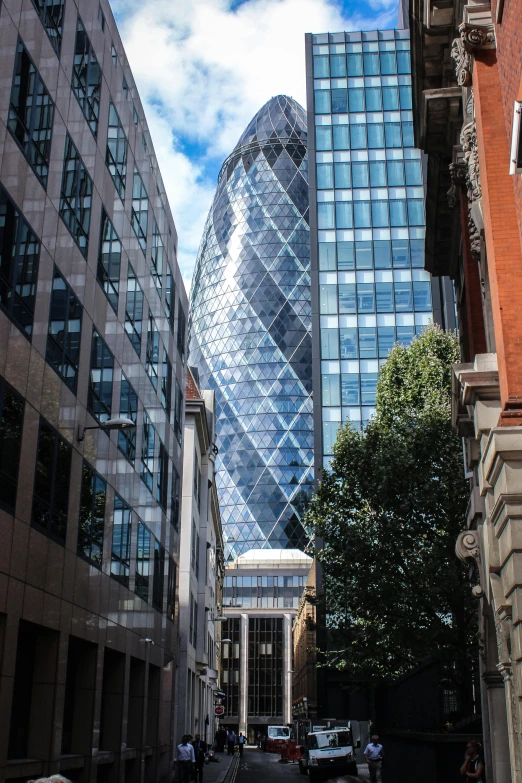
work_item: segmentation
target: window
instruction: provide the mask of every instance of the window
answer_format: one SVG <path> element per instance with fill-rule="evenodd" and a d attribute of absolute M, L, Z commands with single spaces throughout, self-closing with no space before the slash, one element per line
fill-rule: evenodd
<path fill-rule="evenodd" d="M 337 314 L 337 285 L 333 284 L 324 284 L 320 286 L 320 314 Z"/>
<path fill-rule="evenodd" d="M 66 538 L 69 490 L 72 453 L 72 447 L 41 417 L 40 423 L 36 462 L 35 485 L 33 498 L 32 525 L 36 527 L 63 545 Z"/>
<path fill-rule="evenodd" d="M 144 410 L 143 419 L 142 444 L 141 451 L 141 470 L 140 474 L 141 478 L 151 493 L 153 492 L 154 457 L 155 453 L 155 446 L 156 432 L 147 413 Z"/>
<path fill-rule="evenodd" d="M 367 128 L 368 138 L 368 149 L 380 149 L 384 148 L 385 144 L 384 139 L 384 126 L 380 123 L 375 123 L 371 124 L 368 124 Z"/>
<path fill-rule="evenodd" d="M 82 314 L 83 308 L 69 285 L 61 275 L 55 265 L 54 271 L 51 295 L 48 333 L 46 353 L 46 360 L 72 391 L 76 393 L 79 364 Z"/>
<path fill-rule="evenodd" d="M 397 58 L 398 74 L 411 74 L 410 52 L 408 51 L 397 51 Z"/>
<path fill-rule="evenodd" d="M 409 268 L 410 264 L 408 248 L 408 240 L 392 240 L 392 262 L 394 268 Z"/>
<path fill-rule="evenodd" d="M 403 147 L 415 147 L 414 141 L 413 122 L 402 122 Z"/>
<path fill-rule="evenodd" d="M 389 187 L 402 187 L 405 183 L 404 179 L 403 160 L 388 160 L 387 163 L 388 183 Z"/>
<path fill-rule="evenodd" d="M 374 287 L 372 283 L 359 283 L 357 286 L 357 313 L 371 313 L 375 312 L 375 298 Z"/>
<path fill-rule="evenodd" d="M 359 343 L 360 357 L 361 359 L 376 358 L 377 356 L 376 333 L 376 329 L 371 327 L 361 327 L 359 330 Z"/>
<path fill-rule="evenodd" d="M 374 228 L 385 227 L 389 227 L 388 201 L 384 200 L 375 200 L 371 202 L 372 214 L 372 225 Z"/>
<path fill-rule="evenodd" d="M 390 214 L 390 223 L 392 227 L 398 227 L 407 225 L 406 213 L 406 200 L 392 200 L 389 202 Z"/>
<path fill-rule="evenodd" d="M 320 202 L 317 204 L 318 214 L 318 229 L 323 230 L 331 229 L 335 228 L 334 209 L 334 203 Z"/>
<path fill-rule="evenodd" d="M 124 202 L 125 196 L 127 165 L 127 141 L 124 130 L 113 103 L 111 99 L 109 109 L 108 132 L 106 154 L 106 164 L 110 173 L 119 196 Z"/>
<path fill-rule="evenodd" d="M 331 126 L 316 126 L 316 147 L 317 151 L 332 150 Z"/>
<path fill-rule="evenodd" d="M 117 66 L 117 52 L 113 42 L 111 42 L 111 56 L 114 68 L 115 67 Z"/>
<path fill-rule="evenodd" d="M 94 136 L 97 137 L 102 77 L 100 68 L 92 46 L 81 21 L 78 19 L 72 77 L 72 89 L 78 101 L 87 122 Z"/>
<path fill-rule="evenodd" d="M 354 269 L 354 246 L 353 242 L 337 242 L 337 263 L 339 271 L 349 271 Z"/>
<path fill-rule="evenodd" d="M 378 112 L 382 111 L 381 90 L 378 87 L 374 88 L 365 88 L 366 108 L 368 112 Z"/>
<path fill-rule="evenodd" d="M 98 10 L 98 20 L 103 33 L 105 29 L 105 17 L 100 4 Z"/>
<path fill-rule="evenodd" d="M 429 281 L 414 281 L 413 286 L 414 308 L 416 312 L 430 312 L 432 308 L 431 297 L 431 286 Z"/>
<path fill-rule="evenodd" d="M 162 611 L 163 607 L 164 580 L 165 562 L 165 550 L 158 540 L 154 538 L 154 560 L 153 581 L 152 604 L 158 611 Z"/>
<path fill-rule="evenodd" d="M 378 352 L 379 358 L 387 358 L 391 350 L 393 349 L 395 340 L 395 331 L 393 326 L 388 327 L 378 326 Z"/>
<path fill-rule="evenodd" d="M 148 197 L 140 175 L 137 169 L 134 169 L 133 184 L 132 211 L 131 220 L 132 226 L 142 250 L 145 254 L 147 243 L 148 207 Z"/>
<path fill-rule="evenodd" d="M 315 112 L 317 114 L 329 114 L 331 110 L 330 103 L 330 90 L 317 90 L 314 92 Z"/>
<path fill-rule="evenodd" d="M 341 284 L 338 286 L 339 298 L 339 314 L 353 314 L 357 312 L 356 309 L 355 284 Z"/>
<path fill-rule="evenodd" d="M 375 188 L 378 187 L 386 187 L 387 182 L 386 177 L 386 161 L 370 161 L 369 167 L 370 171 L 370 186 Z"/>
<path fill-rule="evenodd" d="M 128 418 L 136 424 L 137 420 L 138 406 L 138 400 L 136 392 L 126 377 L 122 374 L 120 393 L 120 399 L 119 416 Z M 134 466 L 136 450 L 136 427 L 118 430 L 118 447 L 129 462 Z"/>
<path fill-rule="evenodd" d="M 348 111 L 347 104 L 347 94 L 346 89 L 342 88 L 343 89 L 333 89 L 331 92 L 331 101 L 332 105 L 331 107 L 332 113 L 345 113 Z"/>
<path fill-rule="evenodd" d="M 376 298 L 377 312 L 380 313 L 393 312 L 393 297 L 392 282 L 376 282 Z"/>
<path fill-rule="evenodd" d="M 97 419 L 102 422 L 110 418 L 111 413 L 114 364 L 114 358 L 112 353 L 97 331 L 93 329 L 91 348 L 91 356 L 87 407 L 90 413 Z"/>
<path fill-rule="evenodd" d="M 348 77 L 356 77 L 363 76 L 363 64 L 362 55 L 358 53 L 352 54 L 347 54 L 347 71 Z"/>
<path fill-rule="evenodd" d="M 159 445 L 158 468 L 156 484 L 156 500 L 166 513 L 167 508 L 168 486 L 169 465 L 170 461 L 168 452 L 159 438 Z"/>
<path fill-rule="evenodd" d="M 337 201 L 335 205 L 336 211 L 336 227 L 339 229 L 349 229 L 353 227 L 352 202 L 344 201 L 345 202 Z"/>
<path fill-rule="evenodd" d="M 101 569 L 103 546 L 105 509 L 106 501 L 106 483 L 85 460 L 83 466 L 79 521 L 78 544 L 77 548 L 78 554 L 86 559 L 95 566 Z"/>
<path fill-rule="evenodd" d="M 0 507 L 14 515 L 17 495 L 17 486 L 25 404 L 23 398 L 0 377 Z"/>
<path fill-rule="evenodd" d="M 376 76 L 380 74 L 379 55 L 377 53 L 363 52 L 364 76 Z"/>
<path fill-rule="evenodd" d="M 135 106 L 133 106 L 133 121 L 136 127 L 138 126 L 139 119 L 138 114 L 136 110 Z"/>
<path fill-rule="evenodd" d="M 333 144 L 334 150 L 347 150 L 350 146 L 349 142 L 348 127 L 347 125 L 335 125 L 333 128 Z"/>
<path fill-rule="evenodd" d="M 391 266 L 390 241 L 386 240 L 375 240 L 373 245 L 375 264 L 375 269 L 383 269 L 390 268 Z"/>
<path fill-rule="evenodd" d="M 333 175 L 332 164 L 328 163 L 324 164 L 318 164 L 316 169 L 317 173 L 317 189 L 333 189 Z"/>
<path fill-rule="evenodd" d="M 367 144 L 366 139 L 366 124 L 355 124 L 349 126 L 350 130 L 350 147 L 355 150 L 360 149 L 366 149 Z"/>
<path fill-rule="evenodd" d="M 424 239 L 413 239 L 410 241 L 411 249 L 411 264 L 413 268 L 424 268 Z"/>
<path fill-rule="evenodd" d="M 398 148 L 402 146 L 401 137 L 401 123 L 385 123 L 386 148 Z"/>
<path fill-rule="evenodd" d="M 356 250 L 356 266 L 357 270 L 372 269 L 372 241 L 360 241 L 355 244 Z"/>
<path fill-rule="evenodd" d="M 399 345 L 408 347 L 414 339 L 414 326 L 403 326 L 401 327 L 397 327 L 397 341 Z"/>
<path fill-rule="evenodd" d="M 346 73 L 346 57 L 342 54 L 337 55 L 330 55 L 330 68 L 331 78 L 345 78 L 347 74 Z"/>
<path fill-rule="evenodd" d="M 314 56 L 313 60 L 314 62 L 314 74 L 315 78 L 329 78 L 329 65 L 327 56 Z"/>
<path fill-rule="evenodd" d="M 135 274 L 129 263 L 128 269 L 126 302 L 125 325 L 125 330 L 138 356 L 140 356 L 141 352 L 142 325 L 143 313 L 143 292 Z"/>
<path fill-rule="evenodd" d="M 167 352 L 164 347 L 163 352 L 162 372 L 161 385 L 161 402 L 168 418 L 170 419 L 172 400 L 172 366 L 167 354 Z"/>
<path fill-rule="evenodd" d="M 354 228 L 371 228 L 370 209 L 370 201 L 356 201 L 353 203 L 354 213 Z"/>
<path fill-rule="evenodd" d="M 167 264 L 165 299 L 165 312 L 172 334 L 174 331 L 175 305 L 176 297 L 176 289 L 171 270 L 169 265 Z"/>
<path fill-rule="evenodd" d="M 394 285 L 395 307 L 396 312 L 413 312 L 412 289 L 411 282 L 395 282 Z"/>
<path fill-rule="evenodd" d="M 341 404 L 340 399 L 339 375 L 322 375 L 322 404 L 327 407 L 332 406 L 338 406 Z"/>
<path fill-rule="evenodd" d="M 397 65 L 396 61 L 395 52 L 387 52 L 381 51 L 380 55 L 381 75 L 391 75 L 397 73 Z"/>
<path fill-rule="evenodd" d="M 408 221 L 410 226 L 424 226 L 424 199 L 408 199 Z"/>
<path fill-rule="evenodd" d="M 149 592 L 150 564 L 150 556 L 151 534 L 147 527 L 139 520 L 138 525 L 137 545 L 136 566 L 135 593 L 145 601 L 148 602 Z"/>
<path fill-rule="evenodd" d="M 111 566 L 111 576 L 126 587 L 129 587 L 130 563 L 131 523 L 131 509 L 122 499 L 118 494 L 115 493 L 112 535 Z"/>
<path fill-rule="evenodd" d="M 157 391 L 158 387 L 159 359 L 159 334 L 152 316 L 149 312 L 147 334 L 146 357 L 146 372 L 152 384 L 153 388 Z"/>
<path fill-rule="evenodd" d="M 168 574 L 167 597 L 167 618 L 172 621 L 174 620 L 175 604 L 176 576 L 176 565 L 173 559 L 169 556 L 168 561 Z"/>
<path fill-rule="evenodd" d="M 126 76 L 123 76 L 122 81 L 122 90 L 125 98 L 128 98 L 129 90 L 127 81 L 125 77 Z"/>
<path fill-rule="evenodd" d="M 422 186 L 422 174 L 421 161 L 417 159 L 404 161 L 406 185 L 409 186 Z"/>
<path fill-rule="evenodd" d="M 171 524 L 177 532 L 179 526 L 180 502 L 181 498 L 181 482 L 179 474 L 174 465 L 172 465 L 172 478 L 171 501 Z"/>
<path fill-rule="evenodd" d="M 83 255 L 87 257 L 92 199 L 92 181 L 82 160 L 68 133 L 66 139 L 64 166 L 60 205 L 60 214 L 64 222 Z"/>
<path fill-rule="evenodd" d="M 185 361 L 185 350 L 186 328 L 186 318 L 185 313 L 181 305 L 181 301 L 179 301 L 178 311 L 177 328 L 177 346 L 178 350 L 182 363 L 186 362 Z"/>
<path fill-rule="evenodd" d="M 20 39 L 18 39 L 15 68 L 11 92 L 8 125 L 9 130 L 44 188 L 47 187 L 54 112 L 54 104 L 39 74 Z"/>
<path fill-rule="evenodd" d="M 179 443 L 181 446 L 182 436 L 182 427 L 183 405 L 183 394 L 176 378 L 175 385 L 174 416 L 174 432 Z"/>
<path fill-rule="evenodd" d="M 364 112 L 365 108 L 364 95 L 364 88 L 353 88 L 348 91 L 349 101 L 349 108 L 350 112 Z"/>
<path fill-rule="evenodd" d="M 153 223 L 152 248 L 151 259 L 151 273 L 159 295 L 161 299 L 163 269 L 164 251 L 164 247 L 156 220 L 154 218 Z"/>
<path fill-rule="evenodd" d="M 323 422 L 323 454 L 333 454 L 333 448 L 337 437 L 337 433 L 340 423 L 335 421 L 333 422 Z"/>
<path fill-rule="evenodd" d="M 354 374 L 343 374 L 341 377 L 341 398 L 343 406 L 356 406 L 360 404 L 359 385 L 359 376 Z"/>
<path fill-rule="evenodd" d="M 343 328 L 339 330 L 340 342 L 340 359 L 354 359 L 358 358 L 357 335 L 357 330 L 354 326 L 349 328 Z"/>
<path fill-rule="evenodd" d="M 26 335 L 32 334 L 40 251 L 40 243 L 21 214 L 10 199 L 4 189 L 0 185 L 0 306 Z"/>
<path fill-rule="evenodd" d="M 322 328 L 320 333 L 321 335 L 321 358 L 324 360 L 339 360 L 339 334 L 337 329 Z"/>
<path fill-rule="evenodd" d="M 382 89 L 382 93 L 383 107 L 384 111 L 395 111 L 399 110 L 399 94 L 397 86 L 384 86 Z"/>
<path fill-rule="evenodd" d="M 100 244 L 97 271 L 97 279 L 101 286 L 113 310 L 117 314 L 118 309 L 119 285 L 122 245 L 110 220 L 104 209 L 102 209 Z"/>
<path fill-rule="evenodd" d="M 400 97 L 400 107 L 402 111 L 412 110 L 412 94 L 411 87 L 402 85 L 399 87 Z"/>
<path fill-rule="evenodd" d="M 362 405 L 374 405 L 376 401 L 377 385 L 377 380 L 378 378 L 377 373 L 368 373 L 364 374 L 361 374 L 360 380 L 361 390 L 361 401 Z"/>
<path fill-rule="evenodd" d="M 63 17 L 65 0 L 33 0 L 33 4 L 40 18 L 55 52 L 59 58 L 60 56 L 63 29 Z"/>
<path fill-rule="evenodd" d="M 201 492 L 201 471 L 198 458 L 197 453 L 195 453 L 194 472 L 194 496 L 197 502 L 198 510 L 200 510 Z"/>
<path fill-rule="evenodd" d="M 352 180 L 354 188 L 368 188 L 369 184 L 368 173 L 368 163 L 352 163 Z"/>
<path fill-rule="evenodd" d="M 336 269 L 336 262 L 335 243 L 318 243 L 319 267 L 320 271 L 331 271 Z"/>
<path fill-rule="evenodd" d="M 334 163 L 335 183 L 335 187 L 339 189 L 347 189 L 351 188 L 351 178 L 350 163 Z"/>

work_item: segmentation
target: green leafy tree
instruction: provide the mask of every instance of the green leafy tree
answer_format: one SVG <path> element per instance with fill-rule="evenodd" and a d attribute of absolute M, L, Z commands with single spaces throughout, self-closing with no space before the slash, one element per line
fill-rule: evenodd
<path fill-rule="evenodd" d="M 430 655 L 447 660 L 464 713 L 471 703 L 471 678 L 473 639 L 473 607 L 465 573 L 455 555 L 455 541 L 464 524 L 466 506 L 469 495 L 463 468 L 461 443 L 451 426 L 451 364 L 459 360 L 458 338 L 430 325 L 410 347 L 395 346 L 380 373 L 375 414 L 363 433 L 346 425 L 340 429 L 334 449 L 334 457 L 310 506 L 307 518 L 319 541 L 316 554 L 324 570 L 324 600 L 331 647 L 341 648 L 325 656 L 326 663 L 345 670 L 356 681 L 376 682 L 400 675 Z"/>

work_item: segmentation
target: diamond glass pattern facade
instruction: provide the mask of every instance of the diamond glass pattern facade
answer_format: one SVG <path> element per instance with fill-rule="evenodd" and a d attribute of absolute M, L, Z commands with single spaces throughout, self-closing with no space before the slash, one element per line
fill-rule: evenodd
<path fill-rule="evenodd" d="M 320 467 L 332 452 L 340 422 L 349 421 L 362 427 L 374 412 L 378 371 L 396 341 L 406 345 L 433 319 L 432 282 L 424 268 L 424 191 L 421 152 L 414 148 L 409 30 L 395 30 L 314 35 L 306 35 L 308 121 L 309 137 L 312 282 L 314 307 L 314 369 L 316 440 L 315 466 Z"/>
<path fill-rule="evenodd" d="M 191 294 L 191 347 L 190 364 L 198 368 L 203 388 L 215 388 L 217 401 L 217 477 L 227 557 L 232 558 L 252 548 L 304 548 L 309 540 L 301 521 L 313 484 L 313 457 L 311 313 L 309 263 L 308 174 L 306 113 L 293 99 L 280 95 L 271 99 L 254 117 L 220 171 L 216 194 L 206 224 L 198 256 Z"/>

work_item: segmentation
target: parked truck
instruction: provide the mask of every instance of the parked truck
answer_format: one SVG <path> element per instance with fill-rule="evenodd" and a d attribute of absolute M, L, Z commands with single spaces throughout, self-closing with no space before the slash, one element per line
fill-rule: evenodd
<path fill-rule="evenodd" d="M 299 769 L 302 774 L 308 774 L 311 782 L 318 781 L 321 776 L 340 775 L 358 775 L 355 752 L 356 747 L 360 747 L 360 740 L 354 740 L 350 721 L 346 726 L 330 728 L 323 730 L 309 732 L 306 737 L 305 744 L 301 746 L 302 757 L 299 761 Z"/>

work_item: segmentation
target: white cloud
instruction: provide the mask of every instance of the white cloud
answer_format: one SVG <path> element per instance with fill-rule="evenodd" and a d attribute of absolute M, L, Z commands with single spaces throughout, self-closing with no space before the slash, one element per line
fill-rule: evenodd
<path fill-rule="evenodd" d="M 232 11 L 230 0 L 144 0 L 136 4 L 127 0 L 112 0 L 114 11 L 120 19 L 120 28 L 127 54 L 143 103 L 179 236 L 179 259 L 184 279 L 190 280 L 204 223 L 215 189 L 215 170 L 230 152 L 250 119 L 271 96 L 282 93 L 290 95 L 306 107 L 305 90 L 304 32 L 338 31 L 345 29 L 386 29 L 394 24 L 396 0 L 361 0 L 361 12 L 347 16 L 333 0 L 248 0 Z M 371 5 L 380 7 L 380 16 L 371 15 Z"/>

